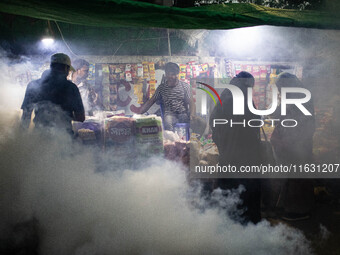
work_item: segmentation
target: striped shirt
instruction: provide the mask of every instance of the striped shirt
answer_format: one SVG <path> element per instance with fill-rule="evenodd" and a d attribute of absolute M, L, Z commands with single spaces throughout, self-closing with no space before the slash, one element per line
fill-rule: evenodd
<path fill-rule="evenodd" d="M 163 83 L 159 85 L 155 92 L 155 97 L 156 101 L 162 100 L 164 114 L 176 114 L 189 113 L 189 104 L 191 96 L 191 92 L 190 87 L 188 84 L 181 81 L 180 82 L 179 80 L 177 85 L 173 87 L 169 87 L 166 82 Z"/>

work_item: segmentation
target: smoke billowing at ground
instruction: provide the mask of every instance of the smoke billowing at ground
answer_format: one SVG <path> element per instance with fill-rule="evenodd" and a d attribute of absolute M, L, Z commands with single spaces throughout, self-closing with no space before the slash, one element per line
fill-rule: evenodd
<path fill-rule="evenodd" d="M 179 165 L 159 159 L 150 162 L 148 167 L 135 171 L 121 168 L 117 165 L 108 165 L 105 173 L 95 173 L 96 165 L 91 151 L 85 151 L 72 144 L 67 138 L 59 135 L 56 141 L 37 133 L 28 136 L 17 131 L 15 135 L 1 145 L 1 188 L 2 220 L 2 239 L 9 233 L 8 225 L 27 221 L 33 218 L 37 219 L 41 242 L 40 250 L 42 254 L 167 254 L 180 253 L 195 254 L 200 253 L 223 254 L 227 253 L 236 254 L 306 254 L 310 252 L 308 244 L 300 232 L 283 226 L 270 227 L 268 222 L 263 222 L 257 225 L 249 225 L 245 227 L 228 219 L 223 209 L 206 207 L 203 211 L 195 207 L 193 201 L 204 206 L 197 193 L 190 193 L 183 171 Z M 224 207 L 228 206 L 232 209 L 237 201 L 226 200 Z"/>
<path fill-rule="evenodd" d="M 23 89 L 13 81 L 7 78 L 7 61 L 1 63 L 1 72 L 3 76 L 0 91 L 1 96 L 8 104 L 1 103 L 0 120 L 2 136 L 0 146 L 0 207 L 0 236 L 2 248 L 7 245 L 20 251 L 21 247 L 34 244 L 35 240 L 32 233 L 39 233 L 39 254 L 174 254 L 178 253 L 193 254 L 311 254 L 309 244 L 301 232 L 283 225 L 271 226 L 265 221 L 255 225 L 251 224 L 244 226 L 229 219 L 226 215 L 226 210 L 233 211 L 238 202 L 236 191 L 226 198 L 222 197 L 219 191 L 215 191 L 215 198 L 219 205 L 211 207 L 199 195 L 199 189 L 193 189 L 188 186 L 184 170 L 179 164 L 159 158 L 153 159 L 145 163 L 145 167 L 135 170 L 126 169 L 116 164 L 112 164 L 113 160 L 95 151 L 74 143 L 68 136 L 55 130 L 52 134 L 47 132 L 33 132 L 28 134 L 18 127 L 16 121 L 8 122 L 7 114 L 19 111 L 23 93 Z M 102 159 L 100 173 L 97 172 L 98 158 Z M 19 63 L 16 68 L 22 68 Z"/>

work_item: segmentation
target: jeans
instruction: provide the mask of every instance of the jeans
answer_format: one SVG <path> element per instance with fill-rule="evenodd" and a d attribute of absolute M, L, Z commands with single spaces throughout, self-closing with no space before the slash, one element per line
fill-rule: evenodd
<path fill-rule="evenodd" d="M 177 123 L 188 123 L 190 122 L 190 118 L 188 114 L 186 113 L 174 114 L 176 113 L 167 113 L 165 114 L 164 115 L 164 120 L 163 118 L 164 125 L 164 129 L 167 130 L 174 131 L 174 128 Z"/>

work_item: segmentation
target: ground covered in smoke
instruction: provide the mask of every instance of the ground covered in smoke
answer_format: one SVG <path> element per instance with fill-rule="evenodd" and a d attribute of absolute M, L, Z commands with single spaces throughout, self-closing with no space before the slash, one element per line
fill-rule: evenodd
<path fill-rule="evenodd" d="M 55 131 L 52 135 L 47 133 L 35 133 L 27 134 L 17 127 L 12 127 L 10 132 L 1 138 L 0 145 L 1 188 L 0 192 L 1 212 L 1 239 L 3 243 L 11 236 L 15 239 L 18 245 L 22 245 L 11 232 L 16 224 L 36 218 L 39 238 L 39 251 L 43 254 L 219 254 L 311 254 L 309 244 L 301 232 L 282 225 L 271 227 L 268 222 L 264 221 L 257 225 L 243 226 L 230 220 L 225 213 L 226 209 L 233 210 L 237 201 L 234 193 L 224 200 L 217 191 L 215 198 L 220 201 L 220 206 L 208 207 L 200 197 L 198 191 L 189 187 L 182 167 L 176 163 L 159 158 L 150 160 L 137 170 L 124 169 L 108 160 L 105 171 L 96 172 L 98 157 L 102 160 L 107 159 L 94 151 L 75 143 L 66 135 Z"/>

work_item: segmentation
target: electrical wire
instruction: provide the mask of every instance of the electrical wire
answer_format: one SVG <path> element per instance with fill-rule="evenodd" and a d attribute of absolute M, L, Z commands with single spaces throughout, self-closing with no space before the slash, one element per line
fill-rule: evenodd
<path fill-rule="evenodd" d="M 164 39 L 169 37 L 155 37 L 153 38 L 143 38 L 145 39 L 141 38 L 131 39 L 122 41 L 118 47 L 115 51 L 113 55 L 114 57 L 115 55 L 124 43 L 134 41 L 138 41 L 149 40 Z"/>
<path fill-rule="evenodd" d="M 67 42 L 66 42 L 62 32 L 57 22 L 58 21 L 54 21 L 58 29 L 62 39 L 64 43 L 70 52 L 71 53 L 78 58 L 81 58 L 73 52 Z"/>
<path fill-rule="evenodd" d="M 160 37 L 144 38 L 140 38 L 143 34 L 144 32 L 143 30 L 139 36 L 138 36 L 139 38 L 126 40 L 122 41 L 118 47 L 115 51 L 113 55 L 114 57 L 115 55 L 124 43 L 132 41 L 152 40 L 156 39 L 169 38 L 169 37 Z M 60 28 L 57 22 L 58 21 L 54 21 L 58 29 L 62 39 L 64 43 L 68 49 L 72 54 L 78 58 L 81 58 L 73 52 L 70 47 L 66 41 Z M 171 38 L 171 35 L 170 37 Z"/>
<path fill-rule="evenodd" d="M 116 50 L 113 55 L 114 57 L 115 55 L 121 47 L 122 46 L 124 42 L 125 42 L 127 41 L 123 41 Z"/>

